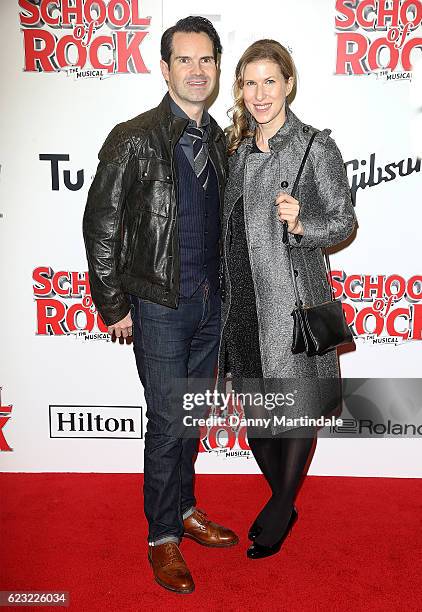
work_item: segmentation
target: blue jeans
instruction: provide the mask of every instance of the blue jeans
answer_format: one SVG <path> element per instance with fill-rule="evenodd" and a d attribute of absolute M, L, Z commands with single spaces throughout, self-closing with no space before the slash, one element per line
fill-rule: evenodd
<path fill-rule="evenodd" d="M 147 408 L 147 428 L 145 436 L 144 467 L 144 511 L 149 524 L 148 540 L 151 545 L 172 540 L 178 542 L 183 534 L 183 517 L 196 503 L 194 492 L 194 466 L 198 445 L 198 438 L 186 438 L 171 434 L 171 423 L 174 418 L 174 379 L 214 378 L 220 335 L 220 311 L 221 307 L 220 292 L 211 292 L 208 280 L 204 282 L 191 298 L 180 298 L 178 309 L 174 309 L 148 301 L 132 295 L 131 300 L 132 308 L 134 349 L 139 376 L 143 386 Z M 183 406 L 180 404 L 180 416 L 183 416 Z"/>

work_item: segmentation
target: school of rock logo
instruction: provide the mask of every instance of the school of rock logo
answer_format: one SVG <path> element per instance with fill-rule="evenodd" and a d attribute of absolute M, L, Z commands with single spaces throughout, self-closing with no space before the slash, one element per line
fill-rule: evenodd
<path fill-rule="evenodd" d="M 376 344 L 389 344 L 398 345 L 411 340 L 422 340 L 422 275 L 415 275 L 407 279 L 398 274 L 388 275 L 373 275 L 347 274 L 343 271 L 332 270 L 332 279 L 335 299 L 344 299 L 343 306 L 347 322 L 356 338 Z"/>
<path fill-rule="evenodd" d="M 243 457 L 249 458 L 252 456 L 247 439 L 247 427 L 241 423 L 244 416 L 244 412 L 240 403 L 235 404 L 231 399 L 227 409 L 226 417 L 224 425 L 213 425 L 200 427 L 199 440 L 199 452 L 214 452 L 221 456 L 228 458 L 232 457 L 236 458 Z"/>
<path fill-rule="evenodd" d="M 37 322 L 36 335 L 57 336 L 72 335 L 84 340 L 101 340 L 110 341 L 111 337 L 107 332 L 107 327 L 96 309 L 91 296 L 88 272 L 64 271 L 55 272 L 49 267 L 39 266 L 33 272 L 33 293 L 36 304 L 36 316 Z"/>
<path fill-rule="evenodd" d="M 42 0 L 19 0 L 20 13 L 19 17 L 23 35 L 25 56 L 24 71 L 33 72 L 54 72 L 65 71 L 69 74 L 74 74 L 76 78 L 93 77 L 101 77 L 118 73 L 148 73 L 142 54 L 141 46 L 148 33 L 151 17 L 141 17 L 140 0 Z"/>
<path fill-rule="evenodd" d="M 421 24 L 422 16 L 422 0 L 336 0 L 335 8 L 337 12 L 335 19 L 337 42 L 337 50 L 336 75 L 353 75 L 374 74 L 387 80 L 402 79 L 411 79 L 412 59 L 422 52 L 422 38 L 416 35 Z"/>
<path fill-rule="evenodd" d="M 11 405 L 2 405 L 1 397 L 2 387 L 0 387 L 0 452 L 5 451 L 14 451 L 10 446 L 7 441 L 3 430 L 5 426 L 11 418 L 11 414 L 13 406 Z"/>

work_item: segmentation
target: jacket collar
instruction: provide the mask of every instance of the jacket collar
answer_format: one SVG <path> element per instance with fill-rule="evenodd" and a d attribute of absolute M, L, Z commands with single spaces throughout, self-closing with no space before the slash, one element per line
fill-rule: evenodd
<path fill-rule="evenodd" d="M 291 110 L 286 100 L 286 120 L 282 127 L 279 129 L 273 137 L 269 139 L 269 145 L 271 149 L 277 152 L 286 147 L 301 128 L 302 128 L 303 124 Z"/>
<path fill-rule="evenodd" d="M 169 126 L 170 140 L 174 143 L 178 141 L 189 122 L 189 120 L 181 117 L 177 117 L 172 113 L 170 103 L 170 96 L 168 91 L 163 98 L 157 109 L 159 115 L 160 121 L 166 122 L 164 124 Z M 209 133 L 212 140 L 217 141 L 222 137 L 223 133 L 221 129 L 211 115 L 209 116 L 210 122 Z"/>
<path fill-rule="evenodd" d="M 286 101 L 285 105 L 286 113 L 286 120 L 273 137 L 268 140 L 270 151 L 278 152 L 287 146 L 297 133 L 304 125 L 293 112 Z M 240 154 L 247 147 L 252 147 L 253 137 L 247 137 L 242 142 L 238 149 Z M 252 129 L 256 127 L 256 122 L 253 117 L 249 113 L 249 124 Z"/>
<path fill-rule="evenodd" d="M 207 129 L 210 123 L 210 115 L 205 107 L 203 111 L 201 120 L 201 124 L 198 126 L 195 120 L 191 119 L 175 101 L 170 95 L 169 100 L 170 107 L 172 114 L 176 116 L 176 117 L 180 117 L 188 120 L 190 126 L 203 128 Z"/>

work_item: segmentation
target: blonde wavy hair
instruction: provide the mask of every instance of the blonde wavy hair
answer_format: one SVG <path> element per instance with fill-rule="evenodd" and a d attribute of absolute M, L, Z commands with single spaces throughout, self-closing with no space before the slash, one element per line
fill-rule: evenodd
<path fill-rule="evenodd" d="M 261 60 L 268 60 L 277 64 L 286 81 L 293 76 L 293 86 L 291 91 L 287 98 L 289 105 L 294 99 L 296 94 L 297 72 L 292 58 L 288 50 L 277 41 L 270 39 L 263 39 L 255 42 L 248 47 L 241 57 L 236 67 L 235 74 L 235 80 L 233 86 L 234 106 L 227 112 L 232 121 L 232 125 L 226 129 L 227 140 L 228 144 L 228 154 L 231 155 L 235 152 L 244 139 L 255 134 L 255 128 L 251 124 L 252 117 L 244 104 L 243 95 L 243 77 L 246 66 L 250 63 Z"/>

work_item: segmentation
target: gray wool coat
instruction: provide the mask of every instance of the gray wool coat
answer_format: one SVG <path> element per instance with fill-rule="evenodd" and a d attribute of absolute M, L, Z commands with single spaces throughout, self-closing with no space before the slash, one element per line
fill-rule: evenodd
<path fill-rule="evenodd" d="M 222 231 L 225 298 L 222 307 L 222 337 L 219 348 L 217 389 L 222 390 L 226 371 L 226 356 L 224 330 L 231 304 L 231 288 L 227 262 L 230 219 L 235 203 L 243 194 L 246 236 L 255 292 L 263 376 L 266 392 L 275 388 L 269 382 L 279 381 L 275 387 L 289 393 L 295 387 L 295 402 L 293 406 L 277 409 L 288 418 L 306 416 L 318 417 L 332 412 L 339 400 L 339 371 L 336 350 L 321 356 L 309 357 L 304 353 L 294 355 L 291 350 L 295 301 L 287 251 L 288 246 L 282 242 L 283 226 L 278 219 L 275 198 L 280 191 L 291 193 L 305 150 L 314 128 L 301 122 L 286 104 L 286 122 L 269 141 L 270 153 L 250 154 L 253 138 L 246 138 L 229 160 L 229 176 L 225 194 Z M 316 135 L 296 193 L 300 206 L 300 217 L 305 235 L 299 240 L 289 233 L 289 240 L 300 296 L 304 304 L 319 304 L 331 298 L 321 249 L 335 245 L 345 240 L 353 231 L 356 220 L 343 160 L 337 145 L 329 135 L 331 130 L 325 129 Z M 272 434 L 293 428 L 285 425 L 272 426 Z"/>

